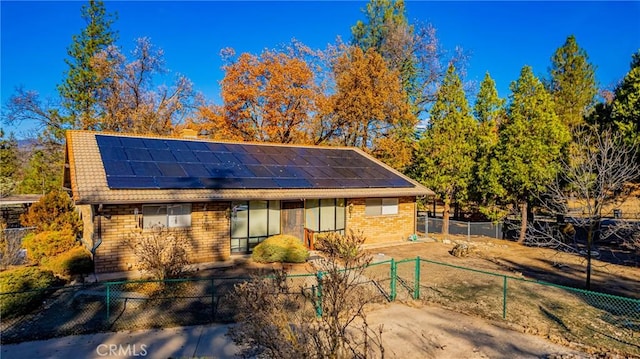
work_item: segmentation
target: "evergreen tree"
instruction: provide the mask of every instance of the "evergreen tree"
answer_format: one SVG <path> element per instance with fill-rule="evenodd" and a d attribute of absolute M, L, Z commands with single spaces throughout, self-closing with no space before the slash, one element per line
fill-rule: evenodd
<path fill-rule="evenodd" d="M 477 150 L 474 168 L 474 177 L 472 189 L 472 196 L 479 205 L 480 211 L 492 220 L 497 220 L 504 216 L 504 211 L 498 206 L 500 201 L 505 196 L 504 189 L 500 183 L 501 166 L 496 157 L 496 150 L 498 142 L 498 128 L 505 118 L 505 100 L 499 97 L 495 86 L 495 82 L 487 72 L 481 84 L 474 108 L 474 114 L 478 123 Z"/>
<path fill-rule="evenodd" d="M 4 139 L 4 133 L 1 128 L 0 131 L 0 198 L 11 194 L 17 184 L 17 177 L 20 166 L 18 156 L 18 144 L 14 135 L 10 134 L 8 138 Z"/>
<path fill-rule="evenodd" d="M 471 114 L 460 78 L 456 73 L 454 65 L 450 65 L 442 85 L 437 94 L 437 99 L 431 111 L 430 126 L 418 143 L 416 157 L 411 173 L 416 178 L 424 184 L 435 191 L 440 200 L 444 202 L 443 225 L 443 234 L 447 234 L 450 214 L 450 206 L 453 201 L 462 201 L 466 200 L 472 179 L 473 164 L 476 150 L 476 124 Z"/>
<path fill-rule="evenodd" d="M 510 103 L 507 110 L 507 119 L 500 127 L 497 157 L 502 167 L 501 183 L 509 197 L 520 209 L 521 215 L 521 224 L 519 242 L 524 242 L 527 228 L 527 215 L 529 211 L 528 205 L 534 195 L 542 192 L 547 184 L 554 178 L 559 168 L 559 160 L 565 145 L 570 141 L 570 136 L 567 126 L 559 119 L 554 110 L 554 104 L 550 95 L 533 73 L 531 67 L 523 66 L 519 79 L 511 84 L 511 90 Z"/>
<path fill-rule="evenodd" d="M 611 119 L 629 142 L 640 140 L 640 50 L 632 55 L 632 59 L 629 72 L 625 76 L 621 83 L 617 87 L 614 94 L 614 99 L 611 105 Z"/>
<path fill-rule="evenodd" d="M 550 70 L 551 79 L 547 87 L 552 96 L 556 106 L 556 113 L 562 122 L 571 127 L 573 127 L 584 123 L 584 119 L 594 105 L 597 92 L 595 76 L 595 68 L 588 60 L 588 56 L 585 50 L 579 47 L 574 36 L 570 35 L 566 40 L 563 46 L 557 49 L 551 59 L 552 63 Z"/>
<path fill-rule="evenodd" d="M 62 185 L 62 169 L 63 163 L 62 146 L 54 143 L 45 143 L 33 148 L 29 161 L 25 169 L 23 181 L 18 185 L 17 192 L 24 194 L 45 194 L 55 189 L 59 189 Z"/>
<path fill-rule="evenodd" d="M 69 67 L 63 83 L 58 86 L 58 91 L 62 99 L 62 104 L 68 112 L 68 116 L 61 118 L 60 128 L 89 129 L 95 129 L 97 118 L 99 114 L 96 108 L 98 91 L 107 85 L 104 80 L 100 80 L 91 64 L 92 58 L 102 50 L 115 43 L 117 34 L 109 28 L 114 20 L 114 15 L 107 13 L 104 3 L 100 1 L 90 0 L 88 5 L 82 6 L 81 17 L 87 24 L 80 34 L 73 36 L 73 41 L 67 52 L 70 58 L 64 60 Z"/>

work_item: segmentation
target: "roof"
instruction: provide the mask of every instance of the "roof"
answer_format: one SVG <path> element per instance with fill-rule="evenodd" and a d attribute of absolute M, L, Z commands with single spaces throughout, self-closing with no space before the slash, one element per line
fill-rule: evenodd
<path fill-rule="evenodd" d="M 349 198 L 414 196 L 433 195 L 432 191 L 356 148 L 226 142 L 218 142 L 201 139 L 115 134 L 87 131 L 67 131 L 65 186 L 71 187 L 74 200 L 79 204 L 96 203 L 157 203 L 223 200 L 278 200 L 316 198 Z"/>
<path fill-rule="evenodd" d="M 43 196 L 40 194 L 25 194 L 21 195 L 14 195 L 0 198 L 0 207 L 5 206 L 14 205 L 18 205 L 31 204 L 36 202 L 40 200 Z"/>

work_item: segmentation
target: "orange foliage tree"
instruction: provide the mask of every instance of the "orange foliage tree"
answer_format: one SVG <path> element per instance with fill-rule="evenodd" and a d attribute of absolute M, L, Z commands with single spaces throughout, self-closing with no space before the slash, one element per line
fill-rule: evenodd
<path fill-rule="evenodd" d="M 314 83 L 314 74 L 302 59 L 281 52 L 265 51 L 259 57 L 245 52 L 237 59 L 224 66 L 225 76 L 221 84 L 221 93 L 224 104 L 220 106 L 206 106 L 199 110 L 200 126 L 215 139 L 225 139 L 285 143 L 311 143 L 311 119 L 315 106 L 314 99 L 317 93 Z M 233 55 L 232 50 L 227 50 L 231 56 Z"/>
<path fill-rule="evenodd" d="M 390 70 L 382 56 L 372 49 L 365 52 L 357 47 L 351 47 L 337 59 L 333 69 L 336 83 L 336 91 L 331 97 L 329 104 L 333 118 L 333 128 L 328 132 L 334 140 L 343 145 L 359 147 L 368 151 L 395 168 L 402 169 L 411 161 L 411 143 L 409 143 L 417 118 L 412 112 L 397 71 Z"/>

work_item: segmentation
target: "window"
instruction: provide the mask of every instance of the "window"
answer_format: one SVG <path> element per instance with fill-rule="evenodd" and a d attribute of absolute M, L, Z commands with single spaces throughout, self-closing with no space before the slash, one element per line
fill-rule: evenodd
<path fill-rule="evenodd" d="M 191 227 L 191 204 L 170 204 L 168 205 L 146 205 L 142 206 L 143 218 L 143 228 L 148 229 L 154 226 L 162 226 L 168 228 L 172 228 Z"/>
<path fill-rule="evenodd" d="M 341 231 L 345 229 L 345 199 L 311 199 L 305 201 L 305 226 L 306 228 L 316 232 L 322 232 Z"/>
<path fill-rule="evenodd" d="M 256 245 L 269 236 L 280 234 L 280 201 L 234 201 L 231 205 L 231 252 L 248 252 Z"/>
<path fill-rule="evenodd" d="M 369 216 L 386 215 L 393 215 L 398 214 L 398 198 L 374 198 L 372 199 L 366 199 L 365 204 L 365 215 Z"/>

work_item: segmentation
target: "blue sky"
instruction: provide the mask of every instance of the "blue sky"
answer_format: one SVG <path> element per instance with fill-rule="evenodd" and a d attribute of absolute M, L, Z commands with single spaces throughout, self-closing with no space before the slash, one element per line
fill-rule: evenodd
<path fill-rule="evenodd" d="M 523 65 L 530 65 L 539 77 L 547 76 L 551 56 L 570 34 L 575 35 L 579 45 L 585 49 L 596 68 L 596 77 L 601 87 L 611 87 L 627 73 L 632 53 L 640 49 L 640 1 L 616 2 L 528 2 L 512 1 L 482 2 L 444 1 L 440 2 L 406 1 L 407 16 L 411 22 L 431 23 L 437 28 L 439 40 L 447 50 L 459 45 L 470 53 L 467 81 L 480 82 L 487 70 L 496 81 L 500 97 L 509 96 L 509 83 L 517 78 Z M 257 54 L 266 48 L 274 48 L 295 38 L 313 48 L 324 48 L 339 36 L 346 40 L 350 39 L 350 27 L 365 16 L 361 12 L 367 1 L 270 1 L 248 2 L 197 1 L 191 2 L 163 1 L 144 1 L 132 2 L 106 1 L 107 10 L 119 14 L 112 28 L 119 33 L 118 45 L 128 54 L 137 37 L 150 37 L 153 44 L 164 50 L 166 65 L 171 72 L 184 74 L 193 81 L 196 89 L 219 104 L 219 82 L 222 78 L 220 49 L 233 46 L 237 53 L 248 52 Z M 72 35 L 78 34 L 84 25 L 79 16 L 83 1 L 59 2 L 8 1 L 0 0 L 0 56 L 1 98 L 3 107 L 17 86 L 36 91 L 44 98 L 57 96 L 56 85 L 60 83 L 67 68 L 64 61 Z M 34 125 L 26 123 L 19 127 L 2 126 L 6 132 L 14 131 L 21 138 Z"/>

